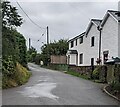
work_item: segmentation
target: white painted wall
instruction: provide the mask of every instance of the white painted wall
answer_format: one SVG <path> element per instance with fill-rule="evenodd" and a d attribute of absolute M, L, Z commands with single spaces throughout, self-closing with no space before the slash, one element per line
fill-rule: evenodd
<path fill-rule="evenodd" d="M 120 57 L 120 21 L 118 24 L 118 57 Z"/>
<path fill-rule="evenodd" d="M 83 53 L 83 61 L 84 59 L 83 64 L 79 64 L 79 66 L 90 66 L 91 64 L 91 58 L 94 58 L 94 63 L 96 66 L 96 60 L 98 56 L 98 41 L 99 33 L 96 26 L 93 24 L 87 36 L 88 37 L 84 36 L 84 40 L 83 44 L 82 44 L 78 46 L 78 50 L 79 54 L 82 53 Z M 95 36 L 93 37 L 95 37 L 95 44 L 92 48 L 91 45 L 91 37 Z"/>
<path fill-rule="evenodd" d="M 118 24 L 116 20 L 111 16 L 109 16 L 106 22 L 103 27 L 102 34 L 102 49 L 101 53 L 103 59 L 103 56 L 103 51 L 109 50 L 108 60 L 109 59 L 111 59 L 113 57 L 118 57 L 118 40 L 120 40 L 120 36 L 118 39 Z M 102 62 L 103 60 L 102 58 Z M 120 53 L 120 50 L 119 51 Z"/>
<path fill-rule="evenodd" d="M 93 24 L 86 38 L 86 36 L 83 37 L 83 42 L 81 45 L 78 38 L 77 43 L 78 41 L 77 47 L 75 44 L 75 39 L 74 42 L 74 47 L 68 49 L 73 50 L 77 50 L 78 51 L 78 65 L 76 66 L 90 66 L 91 64 L 91 58 L 94 58 L 94 63 L 96 66 L 96 60 L 98 57 L 98 41 L 99 33 L 96 26 Z M 95 43 L 94 47 L 91 47 L 91 37 L 95 36 L 93 37 L 95 37 Z M 74 65 L 76 60 L 73 58 L 75 56 L 76 58 L 76 55 L 70 55 L 71 58 L 70 63 L 71 64 L 72 63 L 73 64 L 74 62 Z M 83 54 L 83 64 L 80 64 L 79 61 L 80 63 L 80 58 L 79 57 L 82 52 Z M 70 42 L 69 44 L 71 44 Z"/>
<path fill-rule="evenodd" d="M 74 54 L 70 55 L 70 64 L 74 65 L 79 66 L 90 66 L 91 64 L 91 58 L 94 58 L 94 65 L 97 65 L 96 61 L 98 57 L 99 49 L 99 37 L 100 33 L 97 29 L 97 27 L 93 24 L 86 38 L 86 36 L 83 37 L 83 42 L 81 45 L 79 42 L 79 38 L 77 41 L 77 47 L 76 44 L 76 40 L 74 40 L 74 47 L 71 48 L 71 43 L 69 43 L 69 50 L 77 50 L 78 52 L 78 64 L 76 65 L 76 54 Z M 111 16 L 109 16 L 106 22 L 103 27 L 102 34 L 102 40 L 101 49 L 101 53 L 102 65 L 103 63 L 103 51 L 105 51 L 109 50 L 109 59 L 110 59 L 113 57 L 111 56 L 116 57 L 120 57 L 120 24 L 119 22 L 119 26 L 116 20 Z M 83 64 L 79 64 L 80 60 L 79 58 L 79 54 L 80 54 L 83 53 Z M 95 44 L 92 48 L 91 45 L 91 37 L 95 36 L 93 37 L 95 37 Z M 118 34 L 118 30 L 119 28 L 119 32 Z"/>

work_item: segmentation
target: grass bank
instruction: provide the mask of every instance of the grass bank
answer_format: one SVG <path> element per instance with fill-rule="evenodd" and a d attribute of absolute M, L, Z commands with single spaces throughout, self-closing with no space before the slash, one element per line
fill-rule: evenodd
<path fill-rule="evenodd" d="M 73 71 L 69 70 L 64 73 L 68 74 L 78 77 L 89 80 L 91 79 L 87 76 L 89 75 L 83 75 L 85 74 L 82 75 L 78 72 Z"/>
<path fill-rule="evenodd" d="M 2 79 L 2 88 L 4 89 L 18 86 L 25 84 L 27 82 L 28 82 L 29 79 L 32 74 L 30 73 L 32 72 L 30 72 L 20 64 L 17 62 L 15 70 L 16 71 L 15 74 L 8 76 L 3 76 Z"/>
<path fill-rule="evenodd" d="M 67 65 L 62 64 L 60 65 L 45 66 L 41 66 L 44 68 L 53 70 L 57 70 L 65 73 L 68 74 L 78 77 L 85 79 L 90 80 L 90 77 L 89 76 L 84 74 L 80 74 L 79 72 L 76 72 L 68 68 Z"/>

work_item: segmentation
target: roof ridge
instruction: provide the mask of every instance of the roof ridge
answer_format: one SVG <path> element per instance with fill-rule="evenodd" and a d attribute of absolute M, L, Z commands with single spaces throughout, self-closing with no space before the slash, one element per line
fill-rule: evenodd
<path fill-rule="evenodd" d="M 81 36 L 85 34 L 85 32 L 82 33 L 68 40 L 68 42 L 73 40 L 76 39 L 76 38 Z"/>
<path fill-rule="evenodd" d="M 91 19 L 91 21 L 103 21 L 100 19 Z"/>
<path fill-rule="evenodd" d="M 107 10 L 107 12 L 120 12 L 117 10 Z"/>

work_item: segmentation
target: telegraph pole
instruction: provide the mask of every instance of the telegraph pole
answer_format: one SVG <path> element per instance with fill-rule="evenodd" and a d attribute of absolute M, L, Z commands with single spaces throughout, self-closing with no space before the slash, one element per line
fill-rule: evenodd
<path fill-rule="evenodd" d="M 49 29 L 47 25 L 47 44 L 49 44 Z"/>
<path fill-rule="evenodd" d="M 31 39 L 29 37 L 29 51 L 31 47 Z"/>
<path fill-rule="evenodd" d="M 49 67 L 50 59 L 49 51 L 48 46 L 47 48 L 47 55 L 48 59 L 47 62 L 48 60 L 47 64 Z M 47 46 L 49 45 L 49 29 L 47 25 Z"/>

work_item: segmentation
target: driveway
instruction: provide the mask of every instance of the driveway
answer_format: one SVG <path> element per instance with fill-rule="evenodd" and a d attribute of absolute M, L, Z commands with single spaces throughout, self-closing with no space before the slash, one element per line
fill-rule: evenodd
<path fill-rule="evenodd" d="M 3 90 L 3 105 L 118 105 L 118 101 L 112 98 L 107 95 L 101 90 L 102 86 L 102 85 L 86 80 L 67 74 L 62 73 L 62 72 L 51 70 L 46 69 L 42 68 L 37 65 L 30 63 L 29 66 L 30 70 L 31 68 L 32 75 L 29 81 L 29 82 L 22 86 L 14 88 Z"/>

